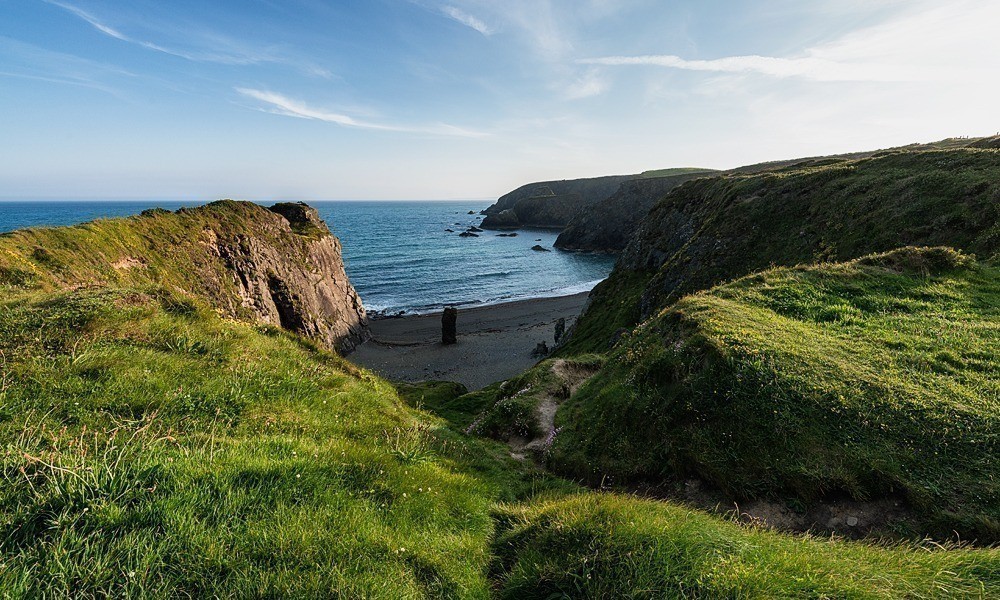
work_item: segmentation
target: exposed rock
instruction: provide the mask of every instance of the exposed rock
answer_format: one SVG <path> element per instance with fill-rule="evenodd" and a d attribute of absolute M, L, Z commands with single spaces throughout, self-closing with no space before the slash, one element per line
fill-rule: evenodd
<path fill-rule="evenodd" d="M 558 345 L 565 333 L 566 325 L 566 320 L 564 317 L 560 317 L 557 321 L 555 325 L 554 336 L 554 343 Z"/>
<path fill-rule="evenodd" d="M 41 248 L 64 267 L 44 270 L 44 288 L 74 288 L 83 285 L 169 285 L 172 289 L 203 299 L 229 318 L 280 326 L 313 339 L 334 350 L 346 353 L 368 337 L 366 312 L 344 270 L 340 245 L 313 208 L 303 204 L 280 203 L 269 209 L 247 202 L 222 201 L 196 208 L 186 208 L 175 213 L 154 210 L 141 217 L 88 224 L 88 234 L 76 238 L 71 257 L 64 257 L 65 247 Z M 109 255 L 105 241 L 113 235 L 121 254 Z M 37 258 L 9 256 L 0 259 L 0 263 L 10 260 L 40 262 Z M 75 228 L 65 228 L 62 237 L 73 237 Z M 23 233 L 17 232 L 9 239 L 15 244 Z"/>
<path fill-rule="evenodd" d="M 655 205 L 677 186 L 691 180 L 711 175 L 710 170 L 663 177 L 637 179 L 623 183 L 613 195 L 582 210 L 560 234 L 555 243 L 556 248 L 574 251 L 601 252 L 619 252 L 623 250 L 635 233 L 643 219 Z"/>
<path fill-rule="evenodd" d="M 481 229 L 475 226 L 470 226 L 467 230 L 467 231 L 475 233 L 479 233 L 483 232 L 483 229 Z"/>
<path fill-rule="evenodd" d="M 473 215 L 476 214 L 475 211 L 470 210 L 467 214 L 469 215 Z"/>
<path fill-rule="evenodd" d="M 456 308 L 452 307 L 446 307 L 442 314 L 442 344 L 447 345 L 457 344 L 457 316 L 458 312 Z"/>
<path fill-rule="evenodd" d="M 467 231 L 466 231 L 459 234 L 459 237 L 479 237 L 479 235 L 478 234 Z"/>
<path fill-rule="evenodd" d="M 546 342 L 542 341 L 537 344 L 536 348 L 532 351 L 532 356 L 537 357 L 546 357 L 549 353 L 549 349 Z"/>
<path fill-rule="evenodd" d="M 480 225 L 487 229 L 512 229 L 520 227 L 521 223 L 513 209 L 510 209 L 487 215 Z"/>
<path fill-rule="evenodd" d="M 531 248 L 531 250 L 539 252 L 550 252 L 550 250 L 540 245 L 536 245 Z"/>
<path fill-rule="evenodd" d="M 511 232 L 509 233 L 504 233 L 496 234 L 496 237 L 516 237 L 519 235 L 515 232 Z"/>
<path fill-rule="evenodd" d="M 445 232 L 454 233 L 454 230 L 449 228 L 445 229 Z"/>
<path fill-rule="evenodd" d="M 273 229 L 267 233 L 277 236 L 280 245 L 250 232 L 242 234 L 225 231 L 216 235 L 216 250 L 231 271 L 242 306 L 253 310 L 258 320 L 277 325 L 317 340 L 343 353 L 348 352 L 367 337 L 367 319 L 361 300 L 348 279 L 344 269 L 340 242 L 329 230 L 314 208 L 301 203 L 281 203 L 270 208 L 271 214 L 280 215 L 279 222 L 258 224 Z"/>
<path fill-rule="evenodd" d="M 498 229 L 525 227 L 564 228 L 580 210 L 613 194 L 622 182 L 636 178 L 635 174 L 594 178 L 533 183 L 521 187 L 503 196 L 493 205 L 483 211 L 486 216 L 482 224 L 483 228 Z"/>

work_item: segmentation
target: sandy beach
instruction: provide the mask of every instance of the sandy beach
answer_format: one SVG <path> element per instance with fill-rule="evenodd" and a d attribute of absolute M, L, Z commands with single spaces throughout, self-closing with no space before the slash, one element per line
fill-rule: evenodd
<path fill-rule="evenodd" d="M 555 324 L 559 318 L 565 318 L 567 327 L 571 326 L 586 304 L 588 292 L 568 296 L 536 299 L 458 310 L 458 343 L 450 346 L 441 345 L 441 313 L 377 320 L 371 322 L 372 340 L 362 345 L 347 357 L 351 362 L 372 370 L 389 379 L 398 381 L 447 380 L 460 382 L 471 390 L 480 389 L 494 382 L 509 378 L 529 368 L 540 359 L 531 355 L 538 343 L 543 341 L 552 347 Z"/>

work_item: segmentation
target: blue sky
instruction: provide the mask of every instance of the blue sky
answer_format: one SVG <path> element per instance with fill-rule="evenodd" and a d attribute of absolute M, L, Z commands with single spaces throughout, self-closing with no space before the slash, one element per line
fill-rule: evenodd
<path fill-rule="evenodd" d="M 0 197 L 377 199 L 494 197 L 527 181 L 625 173 L 674 166 L 731 167 L 760 161 L 889 146 L 959 135 L 993 135 L 1000 127 L 996 103 L 1000 65 L 1000 3 L 993 0 L 769 0 L 734 2 L 715 0 L 350 0 L 170 0 L 0 0 Z"/>

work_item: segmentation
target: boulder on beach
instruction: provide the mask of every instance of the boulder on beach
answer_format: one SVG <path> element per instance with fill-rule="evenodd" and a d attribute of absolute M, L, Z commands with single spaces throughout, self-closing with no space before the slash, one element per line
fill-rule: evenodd
<path fill-rule="evenodd" d="M 536 245 L 531 248 L 533 250 L 539 252 L 550 252 L 550 250 L 540 245 Z"/>
<path fill-rule="evenodd" d="M 443 312 L 442 317 L 442 344 L 447 345 L 457 344 L 457 316 L 458 310 L 454 307 L 446 307 Z"/>

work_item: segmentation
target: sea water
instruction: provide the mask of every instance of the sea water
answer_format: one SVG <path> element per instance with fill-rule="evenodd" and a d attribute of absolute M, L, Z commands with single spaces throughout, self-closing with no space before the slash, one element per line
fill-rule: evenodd
<path fill-rule="evenodd" d="M 480 211 L 492 203 L 481 201 L 340 201 L 310 202 L 342 242 L 346 271 L 368 310 L 389 314 L 429 312 L 446 305 L 477 306 L 523 299 L 564 295 L 588 290 L 608 275 L 613 265 L 612 256 L 562 252 L 552 247 L 558 232 L 549 230 L 519 230 L 516 237 L 501 237 L 491 230 L 478 233 L 478 237 L 462 237 L 458 234 L 481 222 Z M 156 206 L 172 210 L 185 206 L 197 206 L 201 202 L 153 201 L 0 201 L 0 233 L 26 227 L 71 225 L 100 218 L 128 216 Z M 550 251 L 531 250 L 537 245 Z"/>

